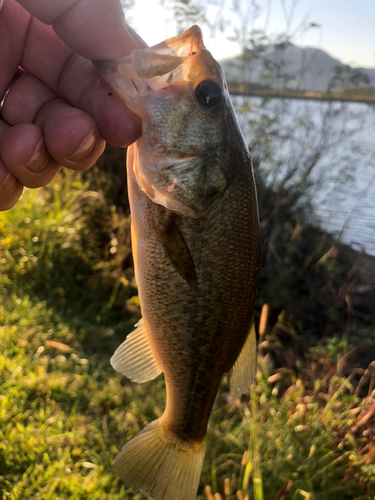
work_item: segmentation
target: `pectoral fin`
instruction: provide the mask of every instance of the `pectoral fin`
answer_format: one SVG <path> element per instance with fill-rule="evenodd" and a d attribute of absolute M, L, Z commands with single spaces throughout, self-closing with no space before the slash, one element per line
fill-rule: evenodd
<path fill-rule="evenodd" d="M 249 391 L 250 386 L 256 376 L 257 368 L 257 343 L 254 322 L 253 320 L 252 322 L 249 333 L 244 345 L 235 363 L 231 369 L 227 374 L 227 380 L 233 397 L 237 399 L 243 394 Z"/>
<path fill-rule="evenodd" d="M 162 371 L 155 359 L 142 319 L 136 325 L 136 329 L 128 335 L 125 341 L 119 346 L 110 360 L 113 367 L 134 382 L 141 383 L 151 380 L 158 376 Z"/>
<path fill-rule="evenodd" d="M 177 272 L 188 284 L 192 289 L 196 290 L 198 287 L 197 275 L 195 265 L 186 242 L 183 236 L 179 231 L 174 218 L 171 218 L 166 229 L 159 232 L 164 248 L 168 255 L 174 268 Z"/>

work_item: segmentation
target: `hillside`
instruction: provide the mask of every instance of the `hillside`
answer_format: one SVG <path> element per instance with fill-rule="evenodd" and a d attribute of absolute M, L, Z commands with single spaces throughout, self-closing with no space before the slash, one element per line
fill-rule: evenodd
<path fill-rule="evenodd" d="M 282 73 L 287 74 L 288 88 L 303 91 L 309 91 L 324 92 L 335 74 L 335 67 L 344 70 L 347 66 L 321 49 L 309 47 L 304 48 L 289 43 L 288 46 L 281 51 L 274 45 L 258 47 L 256 51 L 249 52 L 249 56 L 247 60 L 232 58 L 219 61 L 226 73 L 228 81 L 247 82 L 264 85 L 273 88 L 279 87 L 283 81 L 274 76 L 270 78 L 270 71 L 265 76 L 264 63 L 265 59 L 274 66 L 282 65 Z M 350 68 L 359 71 L 369 79 L 369 86 L 375 87 L 375 68 Z"/>

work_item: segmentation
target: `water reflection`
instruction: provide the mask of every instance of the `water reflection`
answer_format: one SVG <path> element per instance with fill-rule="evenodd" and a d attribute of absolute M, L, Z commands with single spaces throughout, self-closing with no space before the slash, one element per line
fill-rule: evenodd
<path fill-rule="evenodd" d="M 265 103 L 259 98 L 235 97 L 234 100 L 242 130 L 248 143 L 252 146 L 254 155 L 260 156 L 260 164 L 268 185 L 278 189 L 282 186 L 307 191 L 303 198 L 310 198 L 315 214 L 311 214 L 311 218 L 319 221 L 321 226 L 355 248 L 364 250 L 375 256 L 375 109 L 372 105 L 351 102 L 343 103 L 331 103 L 307 100 L 272 99 Z"/>

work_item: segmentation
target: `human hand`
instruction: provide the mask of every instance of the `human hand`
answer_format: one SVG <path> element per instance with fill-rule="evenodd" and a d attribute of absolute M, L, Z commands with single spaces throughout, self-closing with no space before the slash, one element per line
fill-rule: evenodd
<path fill-rule="evenodd" d="M 91 167 L 104 150 L 105 142 L 124 147 L 135 141 L 141 133 L 140 119 L 129 111 L 99 76 L 90 60 L 118 60 L 128 55 L 136 48 L 145 47 L 144 42 L 125 24 L 119 0 L 17 0 L 0 0 L 0 98 L 3 102 L 0 113 L 0 211 L 13 207 L 20 197 L 24 186 L 32 188 L 43 186 L 50 182 L 61 165 L 81 172 Z"/>

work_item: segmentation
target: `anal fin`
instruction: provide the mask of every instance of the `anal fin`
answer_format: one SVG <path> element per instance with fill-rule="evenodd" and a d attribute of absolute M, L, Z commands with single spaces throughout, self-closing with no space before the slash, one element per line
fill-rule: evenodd
<path fill-rule="evenodd" d="M 231 369 L 227 374 L 227 380 L 233 397 L 237 399 L 243 394 L 248 392 L 251 384 L 255 378 L 257 370 L 257 342 L 255 328 L 253 319 L 248 336 L 242 349 L 235 363 Z"/>
<path fill-rule="evenodd" d="M 142 319 L 135 325 L 136 329 L 128 335 L 125 341 L 119 346 L 110 360 L 113 368 L 127 377 L 134 382 L 141 383 L 153 379 L 162 372 L 154 356 Z"/>

